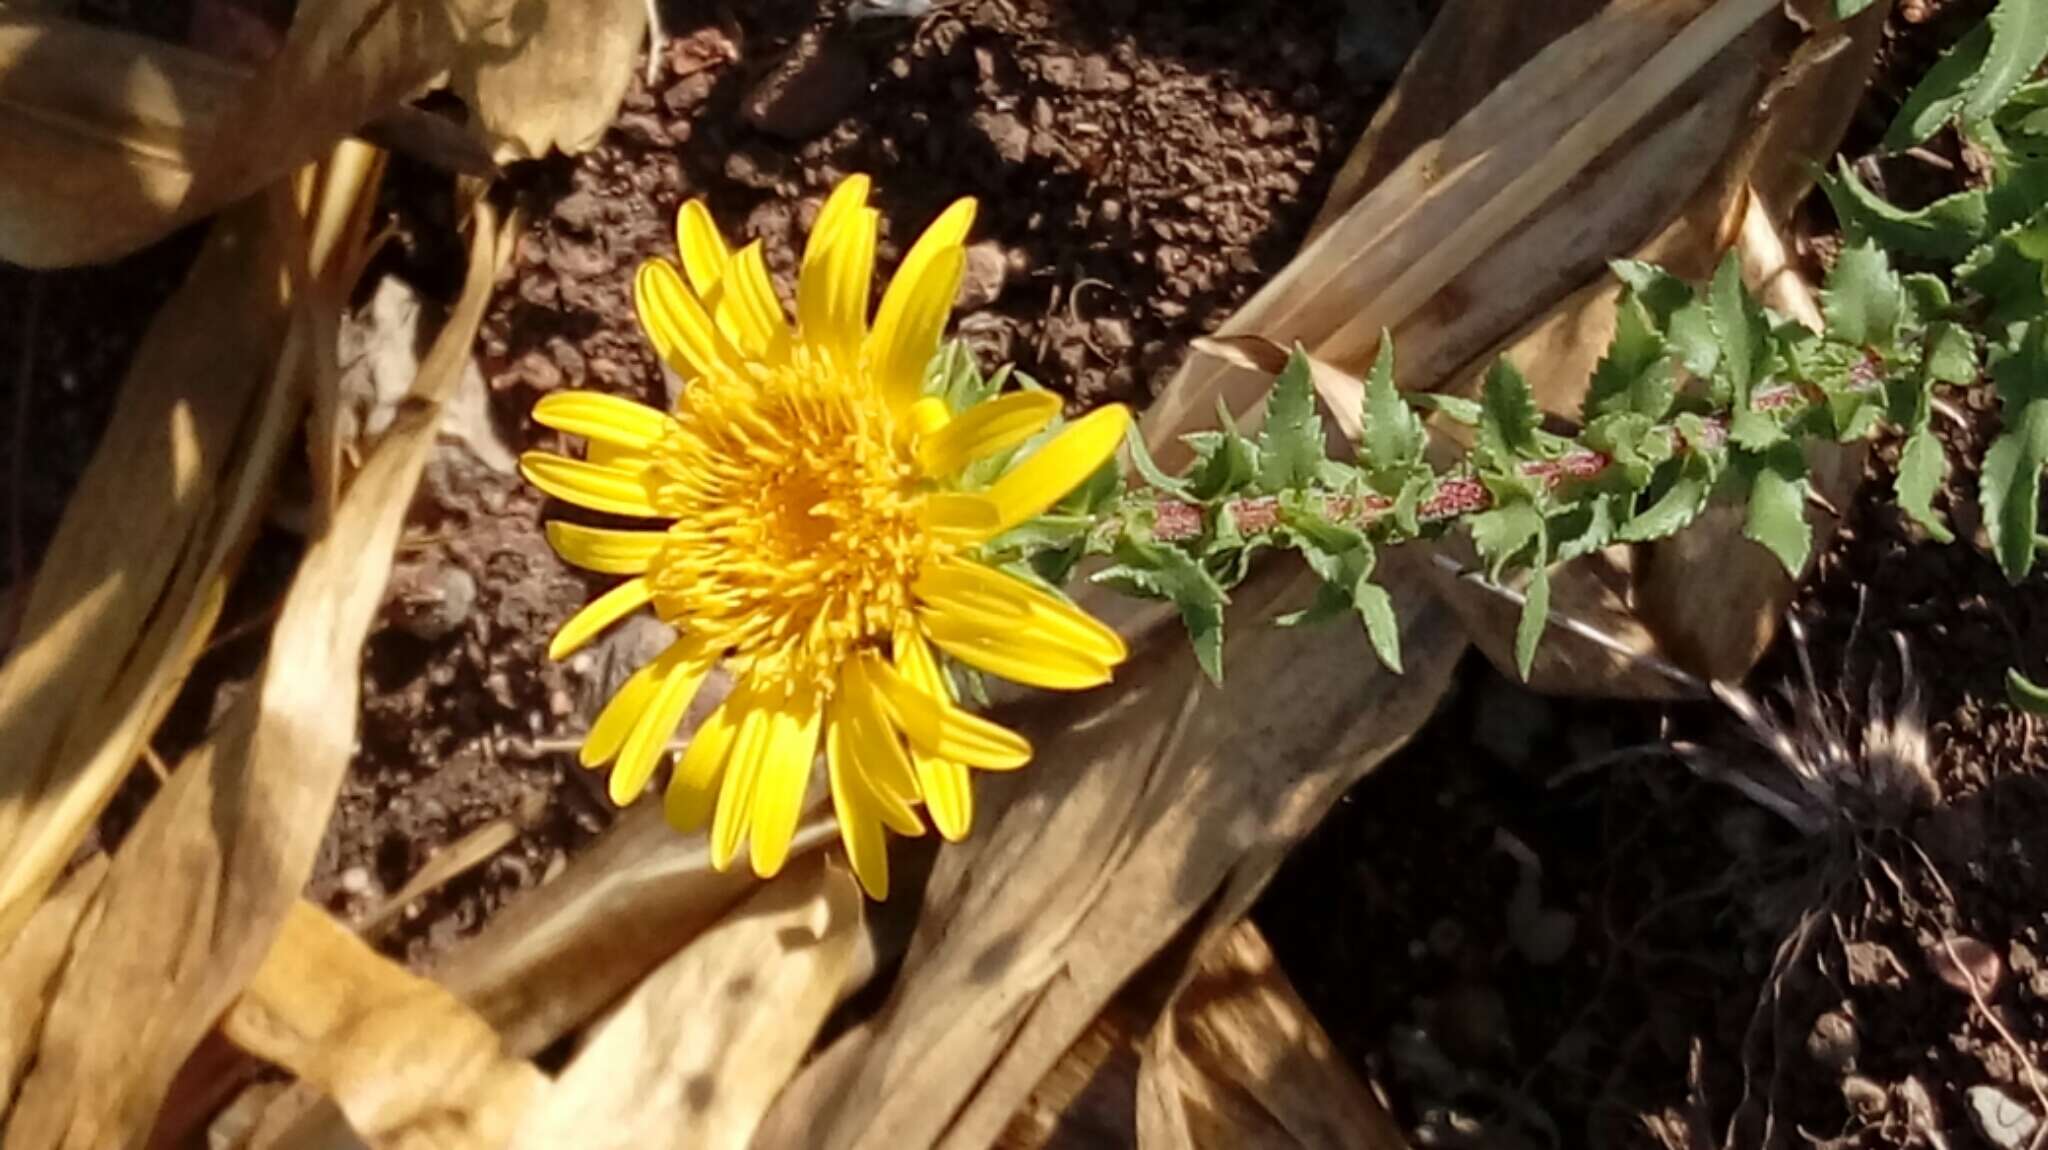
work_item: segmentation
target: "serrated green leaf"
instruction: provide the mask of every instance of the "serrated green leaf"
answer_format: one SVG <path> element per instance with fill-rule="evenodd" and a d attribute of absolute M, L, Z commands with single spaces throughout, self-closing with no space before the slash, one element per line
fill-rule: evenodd
<path fill-rule="evenodd" d="M 2000 396 L 2004 429 L 1985 454 L 1980 482 L 1980 498 L 1985 510 L 1984 524 L 2003 572 L 2015 584 L 2029 573 L 2035 560 L 2040 478 L 2044 462 L 2048 462 L 2048 316 L 2031 322 L 2010 349 L 2005 349 L 1991 365 L 1991 374 Z"/>
<path fill-rule="evenodd" d="M 1169 600 L 1177 606 L 1201 667 L 1211 680 L 1220 685 L 1223 679 L 1223 636 L 1224 610 L 1230 598 L 1203 565 L 1176 547 L 1127 539 L 1118 549 L 1120 564 L 1098 573 L 1093 579 L 1129 594 Z"/>
<path fill-rule="evenodd" d="M 1524 599 L 1516 631 L 1515 653 L 1518 671 L 1523 680 L 1528 680 L 1537 646 L 1547 626 L 1550 604 L 1550 582 L 1547 565 L 1539 561 L 1534 568 L 1530 581 L 1524 591 Z"/>
<path fill-rule="evenodd" d="M 1516 502 L 1499 506 L 1472 516 L 1466 524 L 1478 553 L 1488 564 L 1489 576 L 1497 580 L 1502 570 L 1521 552 L 1540 537 L 1544 526 L 1544 517 L 1534 503 Z"/>
<path fill-rule="evenodd" d="M 2017 709 L 2030 714 L 2048 714 L 2048 689 L 2034 683 L 2015 668 L 2009 668 L 2006 674 L 2006 688 L 2009 703 Z"/>
<path fill-rule="evenodd" d="M 1986 21 L 1992 35 L 1986 56 L 1967 89 L 1960 115 L 1966 125 L 1991 118 L 2048 57 L 2048 0 L 2000 0 Z"/>
<path fill-rule="evenodd" d="M 1596 495 L 1550 517 L 1546 527 L 1546 534 L 1550 542 L 1553 561 L 1563 563 L 1602 549 L 1614 540 L 1616 525 L 1615 507 L 1618 497 L 1613 495 Z"/>
<path fill-rule="evenodd" d="M 1744 536 L 1770 550 L 1789 573 L 1798 577 L 1811 553 L 1813 531 L 1804 514 L 1808 489 L 1807 464 L 1797 444 L 1786 442 L 1759 456 L 1747 456 L 1743 461 L 1750 488 Z"/>
<path fill-rule="evenodd" d="M 1275 383 L 1267 404 L 1265 422 L 1258 441 L 1261 470 L 1259 488 L 1268 493 L 1311 486 L 1317 481 L 1319 466 L 1325 458 L 1323 428 L 1312 377 L 1312 367 L 1305 351 L 1297 345 Z"/>
<path fill-rule="evenodd" d="M 1136 420 L 1126 425 L 1125 442 L 1132 464 L 1143 481 L 1156 491 L 1182 499 L 1192 499 L 1187 484 L 1180 479 L 1166 473 L 1151 456 Z"/>
<path fill-rule="evenodd" d="M 1481 417 L 1478 429 L 1478 449 L 1482 460 L 1502 469 L 1507 469 L 1524 460 L 1535 457 L 1538 452 L 1537 435 L 1540 417 L 1527 382 L 1518 370 L 1504 358 L 1496 360 L 1484 382 L 1481 400 Z"/>
<path fill-rule="evenodd" d="M 1883 146 L 1890 151 L 1902 151 L 1925 142 L 1961 111 L 1978 74 L 1983 67 L 1992 42 L 1992 31 L 1987 23 L 1979 23 L 1938 60 L 1908 95 L 1884 137 Z"/>
<path fill-rule="evenodd" d="M 1410 397 L 1410 402 L 1419 407 L 1439 413 L 1457 423 L 1470 427 L 1476 427 L 1482 418 L 1481 405 L 1476 401 L 1463 397 L 1432 393 L 1421 393 Z"/>
<path fill-rule="evenodd" d="M 1190 475 L 1189 488 L 1195 499 L 1206 501 L 1234 493 L 1248 487 L 1259 475 L 1258 445 L 1237 431 L 1235 422 L 1219 398 L 1219 431 L 1192 434 L 1187 437 L 1197 456 Z"/>
<path fill-rule="evenodd" d="M 1782 425 L 1772 414 L 1749 407 L 1734 410 L 1728 422 L 1728 440 L 1736 446 L 1751 452 L 1765 451 L 1787 439 L 1787 433 Z"/>
<path fill-rule="evenodd" d="M 1822 296 L 1828 335 L 1858 346 L 1883 346 L 1891 344 L 1897 336 L 1906 306 L 1905 288 L 1882 251 L 1866 239 L 1843 249 L 1828 274 Z"/>
<path fill-rule="evenodd" d="M 1385 667 L 1396 674 L 1402 673 L 1399 625 L 1389 593 L 1379 585 L 1362 581 L 1354 587 L 1354 606 L 1363 624 L 1375 653 Z"/>
<path fill-rule="evenodd" d="M 1943 322 L 1929 328 L 1924 338 L 1926 350 L 1923 370 L 1928 378 L 1934 381 L 1958 385 L 1975 384 L 1978 376 L 1978 364 L 1975 341 L 1967 330 L 1954 324 Z"/>
<path fill-rule="evenodd" d="M 1932 538 L 1943 543 L 1953 542 L 1953 535 L 1932 507 L 1932 499 L 1944 480 L 1946 471 L 1946 457 L 1939 440 L 1928 430 L 1923 429 L 1908 439 L 1902 452 L 1895 481 L 1895 494 L 1901 509 L 1924 528 Z"/>
<path fill-rule="evenodd" d="M 2040 250 L 2048 246 L 2048 211 L 2027 224 L 2013 227 L 1971 253 L 1969 258 L 1957 271 L 1959 279 L 1968 287 L 1993 302 L 1987 325 L 1994 330 L 2023 321 L 2028 317 L 2048 310 L 2048 256 Z"/>
<path fill-rule="evenodd" d="M 2000 565 L 2010 582 L 2017 583 L 2030 572 L 2035 559 L 2038 494 L 2043 458 L 2027 447 L 2033 436 L 2023 430 L 2001 434 L 1985 453 L 1980 480 L 1980 498 L 1985 510 L 1985 526 Z M 2029 407 L 2038 410 L 2048 405 L 2034 404 Z M 2048 419 L 2048 411 L 2041 411 L 2041 416 Z"/>
<path fill-rule="evenodd" d="M 1394 346 L 1391 333 L 1383 331 L 1379 351 L 1366 382 L 1362 406 L 1363 433 L 1359 458 L 1365 468 L 1375 471 L 1406 468 L 1422 458 L 1427 437 L 1421 419 L 1401 395 L 1394 382 Z"/>
<path fill-rule="evenodd" d="M 1769 321 L 1760 304 L 1748 291 L 1742 281 L 1740 263 L 1732 249 L 1718 266 L 1710 288 L 1711 321 L 1719 351 L 1717 375 L 1728 384 L 1732 401 L 1738 417 L 1747 410 L 1752 389 L 1764 376 L 1769 349 Z"/>
<path fill-rule="evenodd" d="M 1986 193 L 1980 190 L 1959 192 L 1915 210 L 1900 209 L 1879 197 L 1860 181 L 1845 158 L 1833 177 L 1823 177 L 1820 183 L 1846 233 L 1854 237 L 1869 240 L 1886 250 L 1922 259 L 1951 263 L 1962 259 L 1985 238 L 1990 228 L 1990 212 Z"/>
<path fill-rule="evenodd" d="M 1918 325 L 1925 325 L 1946 318 L 1954 306 L 1948 285 L 1939 277 L 1925 273 L 1911 273 L 1902 278 L 1909 302 L 1909 322 Z"/>
<path fill-rule="evenodd" d="M 1697 456 L 1688 456 L 1666 465 L 1670 477 L 1660 496 L 1647 508 L 1634 515 L 1616 531 L 1616 537 L 1621 541 L 1637 543 L 1649 542 L 1672 535 L 1696 519 L 1704 509 L 1712 491 L 1714 477 L 1709 466 Z"/>
<path fill-rule="evenodd" d="M 1625 293 L 1618 306 L 1615 333 L 1606 355 L 1596 367 L 1582 411 L 1583 421 L 1589 423 L 1603 416 L 1627 413 L 1660 420 L 1669 410 L 1675 395 L 1675 382 L 1668 350 L 1647 306 L 1631 292 Z"/>

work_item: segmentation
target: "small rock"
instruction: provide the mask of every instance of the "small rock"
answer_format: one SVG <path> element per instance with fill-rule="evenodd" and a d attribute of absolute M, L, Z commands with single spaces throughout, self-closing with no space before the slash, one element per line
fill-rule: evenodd
<path fill-rule="evenodd" d="M 999 158 L 1009 164 L 1021 164 L 1030 156 L 1032 131 L 1014 115 L 1006 113 L 989 114 L 977 114 L 976 121 Z"/>
<path fill-rule="evenodd" d="M 1916 1131 L 1939 1131 L 1942 1126 L 1941 1114 L 1928 1090 L 1917 1078 L 1908 1077 L 1893 1085 L 1893 1093 L 1904 1109 L 1908 1127 Z"/>
<path fill-rule="evenodd" d="M 1853 1065 L 1860 1049 L 1860 1041 L 1855 1024 L 1845 1011 L 1836 1010 L 1823 1013 L 1815 1022 L 1806 1040 L 1806 1052 L 1818 1063 L 1833 1070 L 1846 1070 Z"/>
<path fill-rule="evenodd" d="M 856 46 L 844 37 L 830 35 L 826 29 L 807 30 L 748 93 L 741 109 L 746 121 L 763 132 L 791 140 L 806 140 L 822 133 L 844 118 L 867 91 L 869 79 L 866 63 Z"/>
<path fill-rule="evenodd" d="M 988 240 L 972 244 L 965 249 L 965 267 L 955 308 L 962 312 L 975 311 L 994 303 L 1001 295 L 1005 287 L 1009 260 L 1003 248 L 997 241 Z"/>
<path fill-rule="evenodd" d="M 1885 1089 L 1871 1078 L 1858 1074 L 1849 1074 L 1842 1079 L 1840 1085 L 1845 1103 L 1851 1111 L 1864 1118 L 1871 1119 L 1883 1113 L 1888 1107 L 1889 1097 Z"/>
<path fill-rule="evenodd" d="M 337 877 L 337 882 L 340 889 L 349 894 L 357 896 L 370 896 L 374 891 L 374 886 L 367 867 L 353 866 L 342 871 Z"/>
<path fill-rule="evenodd" d="M 1988 998 L 1995 994 L 2003 977 L 2003 964 L 1997 952 L 1982 941 L 1968 936 L 1953 936 L 1924 948 L 1929 966 L 1943 983 L 1965 994 L 1973 993 Z"/>
<path fill-rule="evenodd" d="M 393 624 L 401 631 L 430 642 L 438 641 L 456 632 L 465 624 L 476 604 L 478 588 L 474 577 L 460 565 L 437 558 L 398 563 L 394 568 L 389 583 L 389 609 Z"/>
<path fill-rule="evenodd" d="M 2015 1150 L 2028 1144 L 2041 1120 L 2025 1106 L 1993 1085 L 1979 1085 L 1967 1089 L 1966 1095 L 1974 1122 L 1985 1139 L 2002 1150 Z"/>
<path fill-rule="evenodd" d="M 1894 954 L 1883 944 L 1867 940 L 1859 940 L 1847 944 L 1846 956 L 1851 987 L 1896 987 L 1904 984 L 1903 968 Z"/>
<path fill-rule="evenodd" d="M 602 221 L 604 202 L 596 193 L 588 189 L 580 189 L 559 200 L 553 210 L 553 215 L 567 229 L 584 234 L 591 234 Z"/>
<path fill-rule="evenodd" d="M 548 268 L 563 279 L 572 281 L 599 278 L 613 269 L 614 262 L 602 244 L 595 242 L 581 242 L 564 239 L 557 241 L 548 251 L 546 261 Z"/>
<path fill-rule="evenodd" d="M 651 114 L 642 112 L 621 115 L 615 122 L 614 129 L 628 142 L 638 147 L 651 149 L 665 147 L 671 142 L 659 118 Z"/>
<path fill-rule="evenodd" d="M 1091 322 L 1090 329 L 1091 338 L 1097 350 L 1112 358 L 1124 356 L 1134 348 L 1135 341 L 1129 320 L 1119 317 L 1100 317 Z"/>

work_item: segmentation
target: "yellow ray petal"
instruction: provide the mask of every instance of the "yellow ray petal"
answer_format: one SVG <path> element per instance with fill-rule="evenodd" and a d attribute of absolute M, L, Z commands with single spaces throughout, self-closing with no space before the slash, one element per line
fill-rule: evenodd
<path fill-rule="evenodd" d="M 990 770 L 1012 770 L 1030 761 L 1031 747 L 1022 736 L 953 705 L 942 690 L 937 696 L 918 686 L 889 666 L 878 661 L 872 672 L 874 683 L 894 726 L 902 730 L 913 746 L 935 756 Z"/>
<path fill-rule="evenodd" d="M 729 251 L 706 204 L 700 199 L 691 199 L 679 209 L 677 221 L 677 245 L 689 286 L 701 297 L 708 295 L 724 275 L 729 258 Z"/>
<path fill-rule="evenodd" d="M 799 322 L 805 342 L 832 349 L 835 354 L 850 357 L 856 353 L 866 329 L 868 301 L 879 223 L 879 212 L 863 207 L 835 227 L 837 232 L 826 241 L 814 264 L 808 258 L 798 281 Z"/>
<path fill-rule="evenodd" d="M 521 474 L 532 484 L 551 496 L 597 511 L 635 517 L 657 517 L 659 513 L 651 502 L 648 487 L 641 474 L 538 451 L 528 451 L 520 457 Z"/>
<path fill-rule="evenodd" d="M 866 202 L 871 189 L 871 180 L 865 174 L 854 174 L 845 178 L 836 186 L 823 205 L 808 237 L 802 263 L 805 272 L 821 260 L 826 250 L 836 241 L 838 231 L 866 208 Z"/>
<path fill-rule="evenodd" d="M 582 608 L 557 631 L 549 646 L 549 658 L 558 661 L 566 658 L 614 623 L 646 604 L 651 599 L 651 589 L 645 576 L 627 580 Z"/>
<path fill-rule="evenodd" d="M 869 360 L 884 395 L 899 409 L 913 404 L 922 393 L 926 370 L 939 345 L 964 273 L 965 251 L 956 247 L 937 253 L 919 269 L 919 278 L 911 283 L 900 310 L 877 322 Z M 900 271 L 890 287 L 903 283 L 907 271 Z"/>
<path fill-rule="evenodd" d="M 667 670 L 620 750 L 608 782 L 608 794 L 614 803 L 623 806 L 637 799 L 651 777 L 666 744 L 673 735 L 714 662 L 687 639 L 670 649 L 685 648 L 685 655 Z"/>
<path fill-rule="evenodd" d="M 1062 429 L 1059 434 L 1010 470 L 986 491 L 997 503 L 1003 515 L 998 531 L 1008 530 L 1044 512 L 1101 468 L 1124 440 L 1131 416 L 1123 405 L 1110 405 L 1097 409 Z"/>
<path fill-rule="evenodd" d="M 973 796 L 968 771 L 965 765 L 930 754 L 912 745 L 911 755 L 921 789 L 934 825 L 946 841 L 962 841 L 970 831 L 973 818 Z M 950 700 L 953 694 L 926 641 L 915 632 L 906 632 L 896 637 L 895 664 L 898 671 L 912 686 L 934 699 Z"/>
<path fill-rule="evenodd" d="M 1101 685 L 1111 679 L 1111 665 L 1061 645 L 1024 633 L 998 629 L 954 615 L 925 610 L 919 619 L 932 642 L 961 662 L 1018 683 L 1054 690 L 1079 690 Z"/>
<path fill-rule="evenodd" d="M 755 794 L 750 846 L 751 863 L 758 877 L 769 878 L 778 873 L 786 861 L 817 753 L 823 714 L 815 692 L 803 691 L 776 713 Z"/>
<path fill-rule="evenodd" d="M 714 867 L 721 871 L 728 869 L 751 825 L 755 789 L 768 743 L 773 716 L 773 710 L 757 698 L 738 715 L 738 728 L 727 764 L 711 832 L 711 857 Z"/>
<path fill-rule="evenodd" d="M 590 527 L 558 520 L 547 522 L 545 529 L 550 543 L 563 559 L 582 568 L 604 574 L 639 574 L 645 572 L 659 551 L 665 537 L 660 531 L 637 531 Z"/>
<path fill-rule="evenodd" d="M 958 272 L 952 272 L 950 289 L 944 287 L 945 277 L 933 277 L 934 264 L 955 253 L 961 253 L 976 216 L 976 202 L 970 198 L 954 202 L 928 227 L 905 256 L 883 296 L 866 349 L 870 364 L 882 375 L 884 386 L 905 405 L 914 401 L 922 384 L 922 375 L 958 290 Z M 935 304 L 939 310 L 938 325 L 930 330 L 930 344 L 924 347 L 921 359 L 916 356 L 915 343 L 923 334 L 904 332 L 914 310 L 927 314 Z M 906 373 L 902 366 L 913 357 Z M 943 299 L 931 298 L 943 291 Z"/>
<path fill-rule="evenodd" d="M 553 393 L 542 398 L 533 408 L 533 417 L 541 425 L 592 440 L 639 452 L 647 451 L 661 439 L 670 422 L 669 417 L 651 407 L 620 397 L 592 391 L 573 390 Z"/>
<path fill-rule="evenodd" d="M 965 623 L 979 623 L 998 630 L 1021 630 L 1049 643 L 1067 647 L 1096 662 L 1114 665 L 1128 657 L 1127 645 L 1118 633 L 1060 597 L 1013 576 L 979 563 L 961 560 L 926 565 L 913 587 L 914 593 L 935 613 L 953 616 Z"/>
<path fill-rule="evenodd" d="M 828 721 L 826 736 L 828 782 L 842 839 L 852 868 L 869 897 L 879 901 L 888 898 L 889 874 L 885 834 L 873 800 L 859 779 L 859 768 L 855 765 L 845 724 Z"/>
<path fill-rule="evenodd" d="M 922 833 L 912 805 L 921 799 L 914 768 L 874 682 L 875 673 L 888 670 L 878 657 L 869 652 L 853 659 L 841 673 L 835 720 L 846 729 L 847 744 L 864 785 L 876 801 L 878 815 L 894 829 L 906 834 Z"/>
<path fill-rule="evenodd" d="M 787 322 L 768 276 L 761 240 L 750 244 L 731 260 L 721 281 L 717 314 L 722 326 L 731 336 L 741 352 L 755 360 L 779 361 L 785 357 L 790 336 Z"/>
<path fill-rule="evenodd" d="M 1061 409 L 1061 400 L 1050 392 L 1021 390 L 981 403 L 964 412 L 937 431 L 920 439 L 916 453 L 926 475 L 937 477 L 952 476 L 973 461 L 1020 444 L 1037 434 Z"/>
<path fill-rule="evenodd" d="M 688 833 L 701 829 L 710 819 L 718 794 L 718 785 L 738 730 L 732 718 L 732 707 L 729 703 L 719 707 L 694 734 L 688 747 L 678 758 L 665 796 L 664 809 L 666 821 L 677 830 Z"/>
<path fill-rule="evenodd" d="M 607 702 L 590 729 L 579 752 L 579 761 L 584 768 L 595 768 L 614 759 L 669 674 L 682 663 L 688 651 L 682 642 L 672 644 L 653 660 L 636 670 Z"/>
<path fill-rule="evenodd" d="M 643 262 L 634 280 L 634 300 L 641 322 L 657 354 L 686 381 L 708 375 L 739 372 L 741 362 L 737 352 L 673 265 L 659 259 Z"/>
<path fill-rule="evenodd" d="M 650 452 L 633 449 L 599 440 L 590 440 L 585 453 L 586 460 L 594 465 L 620 471 L 639 472 L 653 465 L 653 456 Z"/>
<path fill-rule="evenodd" d="M 972 546 L 989 538 L 1000 514 L 994 502 L 981 495 L 961 492 L 935 492 L 925 496 L 921 506 L 921 521 L 926 531 L 945 541 L 964 546 Z"/>

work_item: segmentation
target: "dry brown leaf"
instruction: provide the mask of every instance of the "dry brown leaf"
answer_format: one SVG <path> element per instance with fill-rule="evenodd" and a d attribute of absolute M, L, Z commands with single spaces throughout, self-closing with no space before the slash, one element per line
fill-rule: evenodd
<path fill-rule="evenodd" d="M 1338 628 L 1304 634 L 1272 628 L 1270 619 L 1313 598 L 1316 579 L 1290 564 L 1264 569 L 1237 590 L 1230 613 L 1229 686 L 1209 686 L 1180 636 L 1170 633 L 1140 647 L 1111 690 L 1010 708 L 1004 717 L 1031 735 L 1038 754 L 1031 769 L 982 781 L 988 816 L 969 841 L 941 852 L 903 975 L 880 1013 L 834 1045 L 786 1090 L 757 1141 L 757 1146 L 891 1148 L 989 1144 L 1130 975 L 1192 922 L 1239 915 L 1291 847 L 1351 783 L 1400 745 L 1433 709 L 1466 642 L 1455 622 L 1395 554 L 1382 569 L 1400 615 L 1407 675 L 1390 675 L 1372 660 L 1363 636 Z"/>
<path fill-rule="evenodd" d="M 1598 162 L 1617 141 L 1636 131 L 1776 6 L 1776 0 L 1720 0 L 1700 12 L 1700 0 L 1642 0 L 1616 5 L 1537 55 L 1440 138 L 1420 148 L 1306 248 L 1223 327 L 1224 334 L 1257 334 L 1285 343 L 1298 341 L 1343 368 L 1363 370 L 1384 328 L 1396 329 L 1425 312 L 1441 340 L 1477 350 L 1505 336 L 1572 286 L 1547 280 L 1533 295 L 1496 276 L 1483 295 L 1447 291 L 1506 240 L 1522 247 L 1521 259 L 1559 250 L 1596 261 L 1626 245 L 1675 209 L 1687 190 Z M 1197 355 L 1184 367 L 1146 417 L 1147 439 L 1164 463 L 1177 466 L 1187 451 L 1161 430 L 1206 417 L 1219 398 L 1241 413 L 1269 387 L 1270 378 Z M 1701 127 L 1729 116 L 1725 99 L 1679 110 Z M 1591 171 L 1605 171 L 1605 193 L 1554 197 Z M 1628 147 L 1644 159 L 1651 144 L 1637 139 Z M 1465 316 L 1477 301 L 1487 312 Z M 1543 225 L 1517 231 L 1538 217 Z"/>
<path fill-rule="evenodd" d="M 256 970 L 303 888 L 353 745 L 361 650 L 418 475 L 433 446 L 438 405 L 462 370 L 506 241 L 487 208 L 478 208 L 464 295 L 422 367 L 413 405 L 384 439 L 351 486 L 328 533 L 311 544 L 280 610 L 268 657 L 252 690 L 229 711 L 218 730 L 183 762 L 120 847 L 102 893 L 103 920 L 93 945 L 72 956 L 49 1007 L 34 1069 L 24 1084 L 6 1132 L 10 1148 L 132 1144 L 149 1130 L 174 1073 Z M 109 1015 L 125 1020 L 121 1028 L 102 1025 Z"/>
<path fill-rule="evenodd" d="M 434 972 L 437 980 L 498 1030 L 512 1054 L 530 1057 L 595 1016 L 752 893 L 759 881 L 743 870 L 721 873 L 712 868 L 704 836 L 675 834 L 656 807 L 644 803 L 629 810 L 590 849 L 575 858 L 559 877 L 506 906 L 474 937 L 457 946 Z M 302 1084 L 271 1104 L 251 1145 L 258 1147 L 346 1146 L 349 1134 L 340 1112 Z M 815 851 L 836 839 L 836 826 L 827 818 L 814 818 L 800 827 L 792 847 L 793 857 Z"/>
<path fill-rule="evenodd" d="M 616 115 L 632 79 L 633 63 L 648 34 L 648 0 L 584 0 L 580 2 L 520 6 L 511 18 L 521 49 L 505 58 L 479 53 L 465 58 L 451 79 L 451 86 L 476 112 L 478 127 L 499 163 L 542 157 L 552 150 L 580 152 L 595 144 Z"/>
<path fill-rule="evenodd" d="M 1503 4 L 1495 0 L 1445 0 L 1341 169 L 1309 232 L 1310 239 L 1319 235 L 1414 152 L 1447 133 L 1463 115 L 1553 41 L 1589 20 L 1613 0 L 1554 0 L 1540 4 Z"/>
<path fill-rule="evenodd" d="M 561 1076 L 546 1105 L 522 1131 L 514 1150 L 549 1150 L 570 1145 L 596 1150 L 665 1146 L 745 1150 L 763 1114 L 807 1052 L 854 970 L 863 909 L 860 892 L 848 873 L 815 854 L 758 889 L 726 917 L 640 983 L 593 1031 Z"/>
<path fill-rule="evenodd" d="M 436 983 L 412 974 L 374 952 L 355 935 L 306 903 L 293 906 L 274 945 L 221 1026 L 230 1041 L 298 1075 L 337 1099 L 355 1131 L 375 1147 L 496 1150 L 509 1144 L 547 1094 L 547 1078 L 529 1063 L 507 1055 L 496 1032 Z"/>
<path fill-rule="evenodd" d="M 282 50 L 251 75 L 175 47 L 47 16 L 0 13 L 0 259 L 36 267 L 100 261 L 134 251 L 328 154 L 337 142 L 414 96 L 466 57 L 511 59 L 522 46 L 509 13 L 531 7 L 516 0 L 330 0 L 301 6 Z"/>
<path fill-rule="evenodd" d="M 204 55 L 139 37 L 61 19 L 0 11 L 0 259 L 36 267 L 112 257 L 169 231 L 152 226 L 173 217 L 192 192 L 191 150 L 238 90 L 245 72 Z"/>
<path fill-rule="evenodd" d="M 130 768 L 217 616 L 231 564 L 255 524 L 262 496 L 286 446 L 296 396 L 274 378 L 286 323 L 279 258 L 260 209 L 251 207 L 222 220 L 181 288 L 154 320 L 128 371 L 111 425 L 73 496 L 32 589 L 16 647 L 0 671 L 0 943 L 17 931 Z"/>
<path fill-rule="evenodd" d="M 61 883 L 10 945 L 0 949 L 0 1098 L 12 1098 L 40 1035 L 45 1001 L 52 984 L 72 951 L 90 939 L 98 908 L 95 898 L 107 872 L 108 861 L 104 855 L 95 855 Z"/>
<path fill-rule="evenodd" d="M 1294 990 L 1255 925 L 1243 920 L 1208 947 L 1208 953 L 1144 1042 L 1137 1098 L 1137 1143 L 1146 1150 L 1200 1150 L 1225 1146 L 1247 1150 L 1407 1150 L 1407 1142 L 1385 1109 L 1344 1062 L 1320 1024 Z"/>

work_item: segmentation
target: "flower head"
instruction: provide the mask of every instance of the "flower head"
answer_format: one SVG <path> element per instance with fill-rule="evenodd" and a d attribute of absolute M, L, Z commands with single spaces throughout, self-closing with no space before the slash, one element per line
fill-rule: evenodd
<path fill-rule="evenodd" d="M 869 323 L 868 298 L 879 222 L 863 176 L 840 183 L 821 212 L 803 257 L 793 326 L 775 296 L 758 242 L 731 252 L 701 202 L 686 204 L 678 219 L 679 264 L 653 259 L 637 272 L 634 300 L 653 347 L 687 383 L 672 413 L 595 392 L 555 393 L 535 406 L 537 421 L 588 441 L 585 459 L 528 452 L 521 471 L 544 492 L 597 511 L 655 522 L 642 531 L 549 522 L 549 540 L 570 563 L 627 579 L 577 613 L 555 637 L 549 653 L 559 660 L 626 615 L 647 605 L 680 631 L 676 642 L 627 681 L 598 716 L 580 753 L 585 766 L 611 764 L 610 795 L 623 804 L 641 793 L 706 675 L 723 663 L 734 688 L 675 762 L 665 801 L 669 820 L 686 831 L 710 823 L 713 863 L 726 868 L 746 843 L 756 873 L 769 877 L 783 865 L 819 752 L 848 855 L 867 892 L 885 898 L 889 880 L 883 830 L 922 834 L 924 812 L 948 840 L 965 836 L 973 816 L 968 770 L 1021 767 L 1031 753 L 1021 736 L 959 708 L 934 648 L 965 665 L 1033 686 L 1072 690 L 1103 684 L 1127 652 L 1117 634 L 1052 593 L 978 560 L 984 543 L 1043 512 L 1100 468 L 1120 444 L 1130 418 L 1122 407 L 1103 408 L 1067 426 L 981 490 L 960 482 L 968 465 L 1036 439 L 1060 406 L 1044 392 L 1011 392 L 956 413 L 922 388 L 962 274 L 973 201 L 955 202 L 909 250 Z"/>

